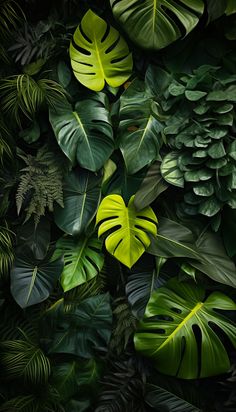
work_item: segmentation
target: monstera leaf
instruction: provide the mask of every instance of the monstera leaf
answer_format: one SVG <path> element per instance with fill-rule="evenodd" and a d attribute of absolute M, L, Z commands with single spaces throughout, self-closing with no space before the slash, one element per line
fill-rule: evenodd
<path fill-rule="evenodd" d="M 41 261 L 35 259 L 33 255 L 30 252 L 26 255 L 21 255 L 16 258 L 11 273 L 11 293 L 18 304 L 23 308 L 40 303 L 47 299 L 52 291 L 58 278 L 60 277 L 63 267 L 63 260 L 60 258 L 51 262 L 46 259 Z"/>
<path fill-rule="evenodd" d="M 118 131 L 120 138 L 120 143 L 119 145 L 124 158 L 127 170 L 129 174 L 134 174 L 159 156 L 159 151 L 163 142 L 161 132 L 164 127 L 158 103 L 154 101 L 150 94 L 145 90 L 144 83 L 138 80 L 135 80 L 122 95 L 120 99 L 120 110 L 119 114 L 120 120 Z"/>
<path fill-rule="evenodd" d="M 153 293 L 146 308 L 145 317 L 138 327 L 138 331 L 135 335 L 135 345 L 136 349 L 154 360 L 157 368 L 160 372 L 186 379 L 211 376 L 226 372 L 231 365 L 225 348 L 220 337 L 219 330 L 223 331 L 228 337 L 232 344 L 236 347 L 236 327 L 225 317 L 215 310 L 236 310 L 236 304 L 227 296 L 219 292 L 213 292 L 207 298 L 204 289 L 193 282 L 179 282 L 175 277 L 168 282 L 166 287 L 162 287 Z"/>
<path fill-rule="evenodd" d="M 61 277 L 61 284 L 65 292 L 88 281 L 97 275 L 103 266 L 104 258 L 101 249 L 102 244 L 96 236 L 88 237 L 84 235 L 77 240 L 70 237 L 63 237 L 58 240 L 56 246 L 56 250 L 54 254 L 55 258 L 64 254 L 64 261 L 65 265 Z"/>
<path fill-rule="evenodd" d="M 71 63 L 75 76 L 83 85 L 92 90 L 99 91 L 103 89 L 106 83 L 113 87 L 117 87 L 124 83 L 130 77 L 132 70 L 132 56 L 125 41 L 121 36 L 117 30 L 110 26 L 102 19 L 90 10 L 88 10 L 74 34 L 70 47 L 70 53 Z"/>
<path fill-rule="evenodd" d="M 50 121 L 54 131 L 56 138 L 61 149 L 74 165 L 77 162 L 86 169 L 93 171 L 99 170 L 108 159 L 113 150 L 114 144 L 112 127 L 110 123 L 108 108 L 108 102 L 104 93 L 93 93 L 87 98 L 76 103 L 73 111 L 71 104 L 65 99 L 59 99 L 50 112 Z"/>
<path fill-rule="evenodd" d="M 168 45 L 181 37 L 181 32 L 180 27 L 187 34 L 196 26 L 204 10 L 204 4 L 202 0 L 183 0 L 177 1 L 171 0 L 146 0 L 142 1 L 138 0 L 110 0 L 114 16 L 119 22 L 133 41 L 143 48 L 152 49 L 160 49 Z"/>
<path fill-rule="evenodd" d="M 97 175 L 85 170 L 73 170 L 66 178 L 64 184 L 64 208 L 59 207 L 55 208 L 55 221 L 59 228 L 63 230 L 66 233 L 74 236 L 81 235 L 86 229 L 95 215 L 100 199 L 100 195 L 101 175 Z"/>
<path fill-rule="evenodd" d="M 113 232 L 107 235 L 105 243 L 107 249 L 112 255 L 129 268 L 131 268 L 144 252 L 151 242 L 148 234 L 157 235 L 157 218 L 150 206 L 138 212 L 136 210 L 134 206 L 134 196 L 131 197 L 127 207 L 124 202 L 123 198 L 119 195 L 109 195 L 103 199 L 99 207 L 97 215 L 96 222 L 99 226 L 98 235 L 99 237 L 111 230 Z"/>

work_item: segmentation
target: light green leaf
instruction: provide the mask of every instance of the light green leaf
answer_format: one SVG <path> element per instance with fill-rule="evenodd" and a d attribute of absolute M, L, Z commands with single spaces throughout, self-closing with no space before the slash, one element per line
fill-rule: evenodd
<path fill-rule="evenodd" d="M 78 286 L 90 280 L 96 276 L 102 268 L 104 261 L 104 257 L 101 251 L 102 244 L 96 236 L 88 237 L 84 235 L 77 240 L 70 237 L 63 237 L 58 240 L 56 246 L 56 250 L 54 254 L 54 258 L 63 255 L 65 265 L 61 277 L 61 284 L 65 292 Z"/>
<path fill-rule="evenodd" d="M 163 373 L 185 379 L 189 379 L 202 378 L 216 375 L 227 372 L 230 366 L 229 358 L 226 350 L 214 326 L 220 329 L 228 336 L 234 347 L 236 347 L 236 329 L 235 325 L 222 315 L 215 310 L 236 310 L 236 304 L 227 296 L 219 292 L 213 292 L 206 299 L 206 293 L 200 286 L 196 286 L 193 282 L 179 282 L 177 278 L 172 278 L 165 287 L 160 288 L 154 292 L 148 303 L 143 321 L 139 324 L 137 332 L 134 339 L 136 349 L 144 355 L 152 358 L 158 370 Z M 194 331 L 196 327 L 201 335 L 201 340 L 197 345 L 197 340 Z"/>
<path fill-rule="evenodd" d="M 102 19 L 89 9 L 74 33 L 73 40 L 70 45 L 70 53 L 71 63 L 75 76 L 83 85 L 92 90 L 96 91 L 100 91 L 105 87 L 105 82 L 110 86 L 117 87 L 123 84 L 130 76 L 132 72 L 132 56 L 125 41 L 117 30 L 110 26 Z"/>
<path fill-rule="evenodd" d="M 163 177 L 166 181 L 167 182 L 173 185 L 183 188 L 184 186 L 184 174 L 180 169 L 178 163 L 179 157 L 179 153 L 177 152 L 169 152 L 164 158 L 161 165 L 161 173 Z"/>
<path fill-rule="evenodd" d="M 196 26 L 204 10 L 204 4 L 202 0 L 182 0 L 178 2 L 166 0 L 145 0 L 141 2 L 138 0 L 110 0 L 111 5 L 114 16 L 118 20 L 133 42 L 146 49 L 160 49 L 165 47 L 176 40 L 181 37 L 181 31 L 179 27 L 187 34 Z M 174 21 L 177 20 L 178 24 Z"/>
<path fill-rule="evenodd" d="M 68 234 L 75 236 L 80 235 L 86 230 L 96 213 L 100 201 L 101 191 L 100 184 L 101 186 L 101 174 L 96 175 L 86 170 L 75 170 L 70 172 L 66 178 L 64 184 L 64 208 L 58 207 L 55 208 L 55 222 L 61 230 Z"/>
<path fill-rule="evenodd" d="M 99 226 L 98 232 L 98 236 L 106 235 L 106 239 L 105 244 L 107 249 L 112 255 L 129 268 L 131 268 L 134 264 L 141 256 L 150 243 L 150 239 L 148 233 L 155 235 L 157 234 L 157 218 L 150 206 L 138 212 L 134 206 L 134 196 L 132 196 L 127 207 L 125 204 L 123 198 L 119 195 L 109 195 L 103 199 L 99 207 L 97 215 L 96 222 Z M 112 229 L 112 233 L 108 234 L 106 233 Z"/>
<path fill-rule="evenodd" d="M 110 121 L 108 109 L 108 102 L 104 93 L 92 93 L 89 97 L 77 102 L 74 109 L 70 103 L 65 99 L 59 99 L 52 110 L 50 110 L 50 121 L 54 131 L 56 138 L 61 149 L 74 165 L 78 162 L 83 168 L 93 171 L 99 170 L 110 156 L 114 147 L 112 127 Z"/>

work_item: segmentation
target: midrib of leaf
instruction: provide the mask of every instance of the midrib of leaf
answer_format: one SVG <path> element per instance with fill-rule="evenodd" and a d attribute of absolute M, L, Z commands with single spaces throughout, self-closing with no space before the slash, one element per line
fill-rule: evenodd
<path fill-rule="evenodd" d="M 136 150 L 135 154 L 136 156 L 139 150 L 140 150 L 140 146 L 141 147 L 144 140 L 146 134 L 149 128 L 149 123 L 153 122 L 152 121 L 153 116 L 150 114 L 148 118 L 147 124 L 146 125 L 144 129 L 142 129 L 143 132 L 142 137 L 138 146 Z"/>
<path fill-rule="evenodd" d="M 89 179 L 87 175 L 85 186 L 83 197 L 81 209 L 81 222 L 82 222 L 84 210 L 86 198 L 87 196 L 87 192 L 86 192 L 88 185 L 88 179 Z"/>
<path fill-rule="evenodd" d="M 106 78 L 103 68 L 102 62 L 100 56 L 99 49 L 97 44 L 97 40 L 96 33 L 93 33 L 93 39 L 95 46 L 97 58 L 100 68 L 102 75 L 104 79 Z"/>
<path fill-rule="evenodd" d="M 84 128 L 83 123 L 82 123 L 78 114 L 76 111 L 73 111 L 72 113 L 75 117 L 77 121 L 79 124 L 80 128 L 81 128 L 85 138 L 90 154 L 92 159 L 93 159 L 93 156 L 89 142 L 86 131 Z M 93 162 L 94 164 L 94 159 Z"/>
<path fill-rule="evenodd" d="M 162 344 L 158 347 L 157 352 L 160 350 L 170 342 L 182 327 L 184 327 L 192 317 L 196 315 L 198 311 L 200 311 L 202 307 L 205 304 L 202 302 L 198 302 L 190 312 L 182 321 L 177 327 L 168 337 Z"/>
<path fill-rule="evenodd" d="M 64 378 L 64 379 L 61 380 L 61 383 L 59 387 L 63 387 L 65 383 L 69 380 L 70 376 L 74 373 L 72 372 L 75 372 L 75 368 L 76 364 L 74 360 L 72 363 L 72 364 L 69 369 Z"/>
<path fill-rule="evenodd" d="M 153 0 L 153 14 L 152 25 L 152 29 L 154 35 L 155 32 L 155 26 L 156 18 L 157 4 L 157 0 Z"/>
<path fill-rule="evenodd" d="M 76 271 L 79 261 L 80 260 L 84 250 L 84 248 L 87 242 L 87 238 L 86 237 L 82 245 L 78 256 L 76 260 L 76 263 L 74 265 L 74 269 L 71 277 L 73 277 Z"/>
<path fill-rule="evenodd" d="M 35 283 L 36 277 L 38 271 L 38 267 L 36 265 L 33 270 L 30 286 L 26 301 L 26 303 L 28 303 L 33 289 Z"/>
<path fill-rule="evenodd" d="M 180 246 L 191 252 L 191 253 L 196 255 L 196 259 L 199 260 L 199 254 L 193 249 L 192 249 L 189 247 L 181 243 L 175 241 L 162 235 L 158 234 L 157 233 L 157 238 L 160 238 L 172 243 L 178 246 L 178 247 Z"/>

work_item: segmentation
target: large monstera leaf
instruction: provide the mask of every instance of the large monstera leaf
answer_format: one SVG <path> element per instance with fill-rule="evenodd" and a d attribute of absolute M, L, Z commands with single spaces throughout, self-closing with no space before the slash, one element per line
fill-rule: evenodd
<path fill-rule="evenodd" d="M 64 256 L 64 261 L 65 265 L 61 277 L 61 284 L 65 292 L 90 280 L 97 275 L 102 268 L 104 261 L 104 257 L 101 251 L 102 244 L 100 240 L 95 236 L 88 237 L 84 235 L 77 240 L 72 237 L 64 236 L 57 241 L 56 248 L 54 255 L 55 258 L 62 255 Z"/>
<path fill-rule="evenodd" d="M 236 304 L 227 296 L 219 292 L 213 292 L 207 298 L 204 289 L 192 282 L 179 282 L 176 278 L 172 278 L 165 287 L 160 288 L 154 292 L 148 303 L 143 321 L 139 325 L 135 338 L 135 345 L 136 349 L 154 360 L 156 367 L 160 372 L 186 379 L 204 378 L 226 372 L 231 365 L 225 348 L 217 331 L 222 330 L 236 348 L 236 327 L 225 317 L 215 310 L 236 310 Z"/>
<path fill-rule="evenodd" d="M 90 10 L 88 10 L 74 34 L 73 39 L 70 45 L 70 53 L 71 63 L 75 76 L 83 85 L 92 90 L 96 91 L 100 91 L 105 87 L 105 82 L 112 87 L 117 87 L 124 83 L 130 77 L 132 70 L 132 56 L 125 41 L 119 33 L 112 26 L 108 26 L 106 22 Z"/>
<path fill-rule="evenodd" d="M 129 174 L 134 174 L 148 164 L 159 157 L 159 151 L 163 142 L 161 132 L 164 127 L 164 123 L 161 120 L 160 109 L 158 103 L 154 101 L 151 95 L 145 89 L 144 83 L 136 79 L 128 88 L 120 98 L 120 110 L 119 114 L 120 120 L 118 132 L 119 133 L 120 141 L 119 145 L 124 158 L 127 170 Z"/>
<path fill-rule="evenodd" d="M 18 304 L 23 308 L 40 303 L 47 299 L 52 291 L 63 269 L 63 260 L 60 258 L 50 262 L 47 259 L 43 260 L 36 260 L 30 252 L 27 254 L 18 256 L 15 260 L 14 265 L 11 271 L 11 293 Z"/>
<path fill-rule="evenodd" d="M 160 49 L 165 47 L 176 40 L 181 37 L 180 25 L 186 36 L 196 26 L 204 10 L 204 4 L 202 0 L 179 0 L 181 1 L 169 0 L 110 0 L 114 16 L 119 22 L 133 41 L 143 48 L 152 49 Z"/>
<path fill-rule="evenodd" d="M 134 196 L 132 196 L 127 207 L 121 195 L 112 194 L 104 198 L 101 203 L 97 213 L 96 223 L 99 224 L 98 236 L 107 235 L 105 243 L 107 249 L 112 255 L 129 268 L 131 268 L 144 252 L 150 244 L 150 239 L 148 234 L 157 235 L 157 218 L 151 207 L 147 207 L 139 212 L 135 209 L 134 202 Z M 110 234 L 106 233 L 111 230 Z"/>
<path fill-rule="evenodd" d="M 74 109 L 70 103 L 65 99 L 59 99 L 50 112 L 50 121 L 54 131 L 56 138 L 61 149 L 70 160 L 73 165 L 77 163 L 82 167 L 91 171 L 95 171 L 99 170 L 110 156 L 114 147 L 113 136 L 113 132 L 109 117 L 108 106 L 108 102 L 104 93 L 92 93 L 89 97 L 77 102 Z"/>
<path fill-rule="evenodd" d="M 102 179 L 100 174 L 95 175 L 94 173 L 84 170 L 80 170 L 76 169 L 69 173 L 64 182 L 64 208 L 58 207 L 55 208 L 55 222 L 61 230 L 68 234 L 75 236 L 81 235 L 88 227 L 96 213 L 99 204 L 101 192 L 101 181 Z"/>

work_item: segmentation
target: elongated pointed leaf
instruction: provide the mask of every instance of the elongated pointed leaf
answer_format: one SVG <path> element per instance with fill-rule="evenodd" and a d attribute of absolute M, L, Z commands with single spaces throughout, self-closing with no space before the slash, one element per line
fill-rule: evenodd
<path fill-rule="evenodd" d="M 56 250 L 53 257 L 55 257 L 63 255 L 65 265 L 61 277 L 61 284 L 65 292 L 88 281 L 97 275 L 102 268 L 104 260 L 104 257 L 101 251 L 102 243 L 96 236 L 87 237 L 85 235 L 76 240 L 71 237 L 63 237 L 58 240 L 56 246 Z"/>
<path fill-rule="evenodd" d="M 100 199 L 100 195 L 101 175 L 96 175 L 90 172 L 83 170 L 74 170 L 66 177 L 64 185 L 64 208 L 59 207 L 55 209 L 55 223 L 66 233 L 74 236 L 81 235 L 86 229 L 95 215 Z"/>
<path fill-rule="evenodd" d="M 236 347 L 236 326 L 225 317 L 217 312 L 216 309 L 225 310 L 236 310 L 236 304 L 227 296 L 218 292 L 211 293 L 207 298 L 204 289 L 192 282 L 179 282 L 177 278 L 173 278 L 163 287 L 154 292 L 147 306 L 144 319 L 140 324 L 135 335 L 135 348 L 146 356 L 151 357 L 159 371 L 166 374 L 186 379 L 211 376 L 226 372 L 230 366 L 229 357 L 217 331 L 221 329 L 228 337 L 232 344 Z"/>
<path fill-rule="evenodd" d="M 129 174 L 134 174 L 148 164 L 159 157 L 159 151 L 163 142 L 161 132 L 164 127 L 164 124 L 161 120 L 161 116 L 158 112 L 160 111 L 160 107 L 145 90 L 144 83 L 136 79 L 128 88 L 120 98 L 120 113 L 119 111 L 120 121 L 118 131 L 120 137 L 120 141 L 119 145 L 124 158 L 127 170 Z"/>
<path fill-rule="evenodd" d="M 56 282 L 60 276 L 63 269 L 63 260 L 60 258 L 52 262 L 44 261 L 34 261 L 31 257 L 18 256 L 15 261 L 14 265 L 11 272 L 11 293 L 18 304 L 23 308 L 39 303 L 47 299 L 52 291 Z"/>
<path fill-rule="evenodd" d="M 54 131 L 56 138 L 61 149 L 74 165 L 77 163 L 84 168 L 93 171 L 99 170 L 108 159 L 112 152 L 114 147 L 112 127 L 110 121 L 108 109 L 108 102 L 106 96 L 102 93 L 93 93 L 87 98 L 76 103 L 74 110 L 71 104 L 64 99 L 59 99 L 52 110 L 50 110 L 50 121 Z"/>
<path fill-rule="evenodd" d="M 134 206 L 134 196 L 131 197 L 127 207 L 120 195 L 109 195 L 103 199 L 99 207 L 97 215 L 96 222 L 99 226 L 98 232 L 98 236 L 107 235 L 105 244 L 108 251 L 121 262 L 130 268 L 138 260 L 150 243 L 150 239 L 148 233 L 156 235 L 157 231 L 157 218 L 150 206 L 138 212 L 137 212 Z M 112 229 L 112 233 L 108 234 L 106 233 Z"/>
<path fill-rule="evenodd" d="M 74 34 L 73 39 L 70 45 L 70 55 L 72 68 L 77 79 L 84 85 L 90 89 L 95 91 L 99 91 L 103 89 L 106 83 L 110 86 L 117 87 L 124 83 L 130 77 L 132 70 L 132 56 L 125 41 L 119 33 L 112 26 L 108 26 L 106 22 L 90 10 L 88 10 Z"/>
<path fill-rule="evenodd" d="M 110 0 L 114 16 L 119 22 L 133 41 L 143 48 L 152 49 L 160 49 L 168 45 L 181 37 L 181 32 L 178 26 L 181 26 L 187 35 L 197 24 L 200 17 L 204 10 L 204 4 L 202 0 L 183 0 L 177 1 L 171 0 L 145 0 L 141 2 L 138 0 Z M 179 22 L 176 24 L 175 18 Z"/>

